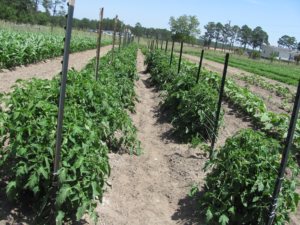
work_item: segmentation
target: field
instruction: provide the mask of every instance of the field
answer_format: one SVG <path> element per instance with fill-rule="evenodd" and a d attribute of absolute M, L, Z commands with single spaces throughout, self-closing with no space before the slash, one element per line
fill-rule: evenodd
<path fill-rule="evenodd" d="M 17 31 L 7 31 L 1 30 L 0 33 L 1 40 L 0 47 L 0 69 L 8 69 L 16 66 L 25 65 L 32 63 L 39 62 L 43 60 L 56 57 L 62 55 L 62 49 L 64 48 L 63 35 L 42 34 L 32 33 L 25 32 L 21 33 Z M 71 43 L 71 49 L 70 53 L 93 49 L 97 48 L 97 38 L 93 37 L 83 37 L 73 36 Z M 112 44 L 112 41 L 103 38 L 101 45 L 104 46 Z"/>
<path fill-rule="evenodd" d="M 139 50 L 134 42 L 119 53 L 115 48 L 113 65 L 109 66 L 110 57 L 109 46 L 102 48 L 99 71 L 99 82 L 94 81 L 95 50 L 70 54 L 70 69 L 68 75 L 60 173 L 56 203 L 58 220 L 70 224 L 170 224 L 204 224 L 207 218 L 213 224 L 230 224 L 236 220 L 256 224 L 266 215 L 277 174 L 270 165 L 278 170 L 281 157 L 279 150 L 283 142 L 290 117 L 290 107 L 295 97 L 294 88 L 273 80 L 245 72 L 236 74 L 229 71 L 217 133 L 212 130 L 216 111 L 223 64 L 206 60 L 202 69 L 199 83 L 195 84 L 198 66 L 199 57 L 186 54 L 181 66 L 181 72 L 177 74 L 178 56 L 174 54 L 171 68 L 169 64 L 170 53 L 158 50 L 149 51 L 144 47 Z M 59 57 L 42 64 L 31 65 L 0 73 L 0 78 L 17 84 L 11 88 L 5 83 L 0 88 L 6 92 L 1 94 L 1 143 L 0 170 L 2 174 L 0 189 L 0 221 L 4 223 L 16 223 L 31 224 L 35 221 L 43 223 L 49 219 L 51 185 L 59 88 L 60 78 L 57 74 L 61 69 Z M 298 148 L 289 159 L 289 166 L 278 203 L 281 212 L 276 213 L 276 221 L 291 219 L 290 224 L 298 225 L 299 216 L 288 212 L 297 208 L 300 190 L 298 186 Z M 213 158 L 209 160 L 208 153 L 212 135 L 217 136 Z M 35 75 L 24 75 L 27 69 L 36 70 Z M 297 146 L 300 138 L 296 132 L 293 148 Z M 200 214 L 197 207 L 198 203 L 202 206 L 198 209 L 205 213 Z M 44 67 L 53 68 L 45 73 Z"/>
<path fill-rule="evenodd" d="M 236 68 L 268 78 L 287 84 L 297 87 L 298 82 L 299 78 L 300 66 L 293 63 L 279 62 L 275 61 L 272 63 L 268 60 L 264 59 L 256 60 L 249 59 L 248 56 L 240 56 L 231 52 L 230 53 L 229 66 Z M 210 60 L 215 62 L 224 63 L 225 57 L 225 53 L 219 50 L 215 51 L 215 50 L 205 48 L 204 55 L 204 59 Z M 183 53 L 200 57 L 202 48 L 198 46 L 191 47 L 193 45 L 184 44 Z M 174 52 L 180 52 L 180 43 L 174 43 Z M 141 39 L 140 42 L 142 46 L 147 46 L 147 39 Z M 172 47 L 172 43 L 170 41 L 168 44 L 168 51 L 171 51 Z M 166 42 L 163 43 L 163 50 L 166 46 Z M 159 42 L 159 48 L 161 48 L 161 42 Z"/>

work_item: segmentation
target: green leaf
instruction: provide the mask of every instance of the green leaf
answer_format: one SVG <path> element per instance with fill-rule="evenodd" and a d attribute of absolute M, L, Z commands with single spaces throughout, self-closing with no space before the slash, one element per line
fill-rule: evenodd
<path fill-rule="evenodd" d="M 49 157 L 45 157 L 45 161 L 48 172 L 50 173 L 50 164 L 48 158 Z"/>
<path fill-rule="evenodd" d="M 294 193 L 294 202 L 297 208 L 300 198 L 298 193 Z"/>
<path fill-rule="evenodd" d="M 79 207 L 77 211 L 77 221 L 78 221 L 82 218 L 86 211 L 87 205 L 86 203 L 83 203 L 82 206 Z"/>
<path fill-rule="evenodd" d="M 42 175 L 46 178 L 44 179 L 48 179 L 48 174 L 45 170 L 44 167 L 41 166 L 38 171 L 38 173 L 44 174 Z"/>
<path fill-rule="evenodd" d="M 102 196 L 102 193 L 100 192 L 102 192 L 100 187 L 97 183 L 97 182 L 94 181 L 90 184 L 92 185 L 93 195 L 96 196 Z"/>
<path fill-rule="evenodd" d="M 235 209 L 234 211 L 235 207 L 233 206 L 229 208 L 228 211 L 229 212 L 231 212 L 234 216 L 235 212 Z"/>
<path fill-rule="evenodd" d="M 260 192 L 264 190 L 264 186 L 261 180 L 260 182 L 259 180 L 258 185 L 258 191 L 260 191 Z"/>
<path fill-rule="evenodd" d="M 206 212 L 206 219 L 207 223 L 209 221 L 213 218 L 213 215 L 209 207 Z"/>
<path fill-rule="evenodd" d="M 60 169 L 58 177 L 58 181 L 61 185 L 62 184 L 65 182 L 68 171 L 68 169 L 63 167 L 63 168 Z"/>
<path fill-rule="evenodd" d="M 16 181 L 11 181 L 11 183 L 10 181 L 6 187 L 6 193 L 9 200 L 10 201 L 12 201 L 16 196 L 17 190 L 16 185 Z"/>
<path fill-rule="evenodd" d="M 56 203 L 56 207 L 60 208 L 60 207 L 65 201 L 71 189 L 71 186 L 68 184 L 64 184 L 62 188 L 59 190 L 56 200 L 55 205 Z"/>
<path fill-rule="evenodd" d="M 92 212 L 90 216 L 90 219 L 94 218 L 95 225 L 96 223 L 97 225 L 99 215 L 97 214 L 99 213 L 93 212 Z"/>
<path fill-rule="evenodd" d="M 62 225 L 63 220 L 65 213 L 61 211 L 58 211 L 56 218 L 56 225 Z"/>
<path fill-rule="evenodd" d="M 229 217 L 228 219 L 227 215 L 223 214 L 219 217 L 219 221 L 217 221 L 223 225 L 226 225 L 229 221 Z"/>
<path fill-rule="evenodd" d="M 35 172 L 32 172 L 29 178 L 28 184 L 31 190 L 37 185 L 39 180 L 37 174 L 37 172 L 33 171 Z"/>

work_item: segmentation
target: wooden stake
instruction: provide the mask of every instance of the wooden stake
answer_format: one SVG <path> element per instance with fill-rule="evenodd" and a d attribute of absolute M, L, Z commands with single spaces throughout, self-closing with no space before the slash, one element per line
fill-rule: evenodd
<path fill-rule="evenodd" d="M 96 55 L 96 59 L 95 74 L 95 78 L 97 82 L 98 73 L 99 65 L 100 50 L 101 44 L 101 31 L 102 27 L 103 13 L 104 8 L 100 8 L 100 17 L 99 21 L 98 38 L 97 48 Z"/>
<path fill-rule="evenodd" d="M 121 39 L 122 33 L 123 21 L 122 21 L 119 33 L 119 48 L 118 52 L 120 53 L 120 51 Z"/>
<path fill-rule="evenodd" d="M 116 15 L 115 20 L 114 30 L 113 41 L 112 51 L 111 56 L 111 60 L 110 64 L 112 67 L 113 58 L 114 48 L 115 42 L 116 28 L 118 17 L 118 15 Z"/>

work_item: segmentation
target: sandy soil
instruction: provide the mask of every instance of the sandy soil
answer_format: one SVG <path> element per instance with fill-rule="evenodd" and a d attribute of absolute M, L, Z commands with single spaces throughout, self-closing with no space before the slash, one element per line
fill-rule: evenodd
<path fill-rule="evenodd" d="M 49 59 L 38 63 L 32 64 L 25 66 L 19 66 L 13 69 L 9 70 L 0 70 L 0 92 L 9 92 L 14 89 L 9 88 L 16 83 L 14 82 L 18 79 L 26 79 L 33 78 L 46 79 L 50 79 L 54 76 L 61 72 L 62 68 L 61 62 L 63 59 L 62 55 L 61 57 L 57 57 L 53 59 Z M 89 60 L 96 56 L 96 49 L 91 50 L 87 50 L 82 52 L 73 53 L 69 55 L 69 69 L 74 68 L 79 71 L 87 64 Z M 112 45 L 107 45 L 109 46 L 101 47 L 100 56 L 104 56 L 111 49 Z"/>

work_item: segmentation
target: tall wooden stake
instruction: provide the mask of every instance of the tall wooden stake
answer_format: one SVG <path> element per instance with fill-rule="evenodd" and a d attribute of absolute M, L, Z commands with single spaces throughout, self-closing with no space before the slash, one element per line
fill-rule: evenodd
<path fill-rule="evenodd" d="M 122 50 L 124 50 L 124 46 L 126 45 L 126 36 L 127 32 L 127 28 L 125 25 L 124 29 L 124 33 L 123 44 Z"/>
<path fill-rule="evenodd" d="M 123 21 L 122 21 L 119 33 L 119 48 L 118 52 L 120 53 L 121 39 L 122 33 Z"/>
<path fill-rule="evenodd" d="M 100 17 L 99 21 L 98 38 L 97 48 L 96 57 L 96 61 L 95 72 L 95 76 L 96 82 L 98 77 L 99 61 L 100 54 L 101 42 L 101 31 L 102 27 L 103 13 L 104 8 L 100 8 Z"/>
<path fill-rule="evenodd" d="M 113 41 L 112 51 L 111 56 L 111 60 L 110 65 L 112 66 L 113 59 L 114 49 L 115 42 L 116 28 L 118 17 L 118 15 L 116 15 L 115 20 L 114 30 Z"/>

